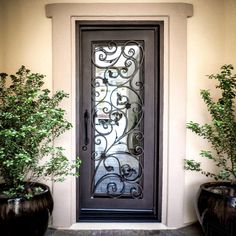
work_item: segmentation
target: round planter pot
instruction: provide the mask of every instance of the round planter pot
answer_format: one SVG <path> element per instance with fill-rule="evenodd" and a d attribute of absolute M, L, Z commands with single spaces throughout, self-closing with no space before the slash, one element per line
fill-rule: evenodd
<path fill-rule="evenodd" d="M 201 225 L 206 236 L 236 236 L 236 185 L 233 185 L 227 182 L 213 182 L 211 183 L 206 183 L 201 185 L 198 192 L 195 204 L 198 219 Z"/>
<path fill-rule="evenodd" d="M 41 187 L 44 191 L 35 195 L 31 199 L 15 198 L 9 198 L 0 196 L 0 235 L 7 236 L 17 236 L 21 235 L 28 236 L 43 236 L 47 229 L 48 225 L 49 217 L 52 212 L 53 208 L 53 201 L 51 193 L 49 187 L 43 184 L 39 183 L 34 183 L 34 187 Z M 0 185 L 0 189 L 4 187 L 4 185 Z"/>

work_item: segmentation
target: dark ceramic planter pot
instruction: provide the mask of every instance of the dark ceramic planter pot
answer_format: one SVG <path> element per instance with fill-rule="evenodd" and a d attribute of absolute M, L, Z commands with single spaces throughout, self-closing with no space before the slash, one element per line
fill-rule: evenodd
<path fill-rule="evenodd" d="M 227 182 L 214 182 L 212 183 L 206 183 L 200 186 L 197 197 L 195 206 L 199 222 L 202 226 L 204 232 L 206 236 L 236 236 L 236 185 L 232 185 Z"/>
<path fill-rule="evenodd" d="M 18 236 L 20 235 L 25 236 L 43 236 L 47 229 L 48 225 L 49 217 L 52 212 L 53 208 L 53 201 L 51 193 L 49 187 L 43 184 L 39 183 L 35 183 L 34 187 L 41 187 L 44 191 L 32 197 L 31 199 L 13 198 L 0 197 L 0 236 Z M 0 185 L 0 188 L 3 188 L 3 185 Z"/>

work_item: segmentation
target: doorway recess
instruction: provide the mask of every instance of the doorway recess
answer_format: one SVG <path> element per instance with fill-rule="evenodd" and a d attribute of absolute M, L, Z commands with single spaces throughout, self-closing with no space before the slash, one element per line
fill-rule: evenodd
<path fill-rule="evenodd" d="M 76 100 L 80 99 L 76 96 L 75 43 L 76 21 L 164 21 L 163 84 L 163 112 L 162 116 L 163 122 L 163 157 L 162 170 L 163 174 L 162 189 L 162 212 L 161 223 L 166 226 L 171 227 L 178 227 L 183 226 L 184 190 L 184 173 L 182 161 L 185 156 L 186 143 L 185 136 L 186 107 L 187 55 L 187 17 L 191 17 L 193 13 L 193 8 L 191 4 L 181 3 L 145 3 L 103 4 L 63 3 L 61 4 L 52 4 L 46 5 L 46 13 L 47 17 L 52 18 L 52 60 L 53 90 L 63 89 L 69 93 L 70 97 L 63 105 L 67 112 L 68 118 L 75 127 L 60 138 L 56 142 L 65 148 L 68 156 L 73 160 L 76 155 L 76 128 L 80 124 L 76 124 Z M 76 180 L 69 177 L 65 183 L 54 184 L 53 188 L 53 192 L 55 203 L 55 207 L 53 219 L 53 225 L 58 226 L 69 226 L 76 223 Z M 178 184 L 175 183 L 178 178 Z"/>

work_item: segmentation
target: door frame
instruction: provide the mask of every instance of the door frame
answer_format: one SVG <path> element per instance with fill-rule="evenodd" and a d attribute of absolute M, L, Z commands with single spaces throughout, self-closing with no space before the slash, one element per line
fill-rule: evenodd
<path fill-rule="evenodd" d="M 123 30 L 127 29 L 131 30 L 132 29 L 137 30 L 141 29 L 146 30 L 151 30 L 155 31 L 154 43 L 155 42 L 154 48 L 155 52 L 154 55 L 155 60 L 154 65 L 154 82 L 155 86 L 154 91 L 154 125 L 155 123 L 154 132 L 154 142 L 157 142 L 154 146 L 154 153 L 153 153 L 155 161 L 153 184 L 155 189 L 154 197 L 154 212 L 134 213 L 127 211 L 117 214 L 110 211 L 101 211 L 97 213 L 94 211 L 86 212 L 79 214 L 80 208 L 79 201 L 80 203 L 80 191 L 83 191 L 80 186 L 80 177 L 76 181 L 76 217 L 77 221 L 114 221 L 112 222 L 121 221 L 138 221 L 136 222 L 145 221 L 152 221 L 161 222 L 162 210 L 162 184 L 163 148 L 163 118 L 161 114 L 163 114 L 163 70 L 164 28 L 164 21 L 87 21 L 75 21 L 76 29 L 76 95 L 81 92 L 83 80 L 82 75 L 81 56 L 81 40 L 83 28 L 92 29 L 92 28 L 101 30 L 109 28 L 111 30 L 115 30 L 119 29 Z M 76 118 L 76 123 L 81 125 L 83 114 L 82 101 L 81 97 L 77 95 L 76 114 L 80 114 Z M 80 132 L 80 126 L 76 126 L 76 141 L 76 157 L 82 152 L 82 144 L 79 140 L 84 140 Z M 109 217 L 105 216 L 109 213 Z"/>
<path fill-rule="evenodd" d="M 163 183 L 162 206 L 162 224 L 152 224 L 152 228 L 180 227 L 184 225 L 186 198 L 184 195 L 185 187 L 183 163 L 183 159 L 186 155 L 186 117 L 187 71 L 187 18 L 193 16 L 193 5 L 185 3 L 131 3 L 133 4 L 124 3 L 110 4 L 62 3 L 46 5 L 46 16 L 53 19 L 49 24 L 52 23 L 52 70 L 53 82 L 52 87 L 53 91 L 64 89 L 70 94 L 70 98 L 64 101 L 62 105 L 67 112 L 67 117 L 76 127 L 75 98 L 75 20 L 82 20 L 164 20 L 164 92 L 163 131 Z M 61 227 L 68 227 L 76 222 L 76 201 L 75 196 L 76 182 L 75 178 L 68 177 L 66 181 L 62 183 L 56 183 L 52 185 L 52 190 L 54 198 L 53 225 Z M 73 128 L 55 141 L 55 144 L 65 147 L 65 154 L 71 157 L 71 161 L 75 159 L 75 128 Z M 89 229 L 96 228 L 96 225 L 92 224 L 88 226 Z M 138 224 L 137 228 L 145 228 L 145 225 Z M 178 178 L 178 185 L 175 183 Z M 150 225 L 146 225 L 150 229 Z"/>

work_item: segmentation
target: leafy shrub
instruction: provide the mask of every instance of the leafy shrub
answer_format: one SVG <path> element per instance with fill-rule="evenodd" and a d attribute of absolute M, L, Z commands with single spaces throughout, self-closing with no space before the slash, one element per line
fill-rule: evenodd
<path fill-rule="evenodd" d="M 209 90 L 201 90 L 201 95 L 207 107 L 213 121 L 209 124 L 200 125 L 200 124 L 192 121 L 187 124 L 187 128 L 209 142 L 211 146 L 212 150 L 204 150 L 199 153 L 204 158 L 212 160 L 217 167 L 218 171 L 215 173 L 203 170 L 200 163 L 193 160 L 185 160 L 185 169 L 193 171 L 197 171 L 207 176 L 212 177 L 216 180 L 224 180 L 234 182 L 236 182 L 236 126 L 235 107 L 236 85 L 236 76 L 232 72 L 234 68 L 232 65 L 225 65 L 221 67 L 221 72 L 215 75 L 213 74 L 208 77 L 217 81 L 216 89 L 217 89 L 222 93 L 219 99 L 215 101 L 211 96 Z"/>
<path fill-rule="evenodd" d="M 34 73 L 22 66 L 15 75 L 8 76 L 5 72 L 0 74 L 0 174 L 3 182 L 9 187 L 3 193 L 9 196 L 29 196 L 30 186 L 35 182 L 44 179 L 51 179 L 55 181 L 63 181 L 67 175 L 79 175 L 73 170 L 79 167 L 80 163 L 79 157 L 73 164 L 64 154 L 62 147 L 57 147 L 53 145 L 53 141 L 72 126 L 64 117 L 66 111 L 59 107 L 60 101 L 69 96 L 63 91 L 57 91 L 54 95 L 50 96 L 50 90 L 42 88 L 44 83 L 43 80 L 45 76 L 41 74 Z"/>

